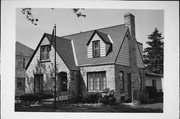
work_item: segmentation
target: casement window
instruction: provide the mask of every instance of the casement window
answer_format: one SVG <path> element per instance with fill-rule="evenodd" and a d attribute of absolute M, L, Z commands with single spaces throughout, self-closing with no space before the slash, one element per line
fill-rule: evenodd
<path fill-rule="evenodd" d="M 93 40 L 92 44 L 93 58 L 101 57 L 100 56 L 100 41 L 98 40 L 94 41 Z"/>
<path fill-rule="evenodd" d="M 106 87 L 106 72 L 102 71 L 104 72 L 89 72 L 87 73 L 88 81 L 88 91 L 101 91 L 105 89 Z"/>
<path fill-rule="evenodd" d="M 23 57 L 16 59 L 18 60 L 17 63 L 17 67 L 23 69 L 25 69 L 25 58 L 21 58 Z"/>
<path fill-rule="evenodd" d="M 34 92 L 37 93 L 44 91 L 43 90 L 43 74 L 35 74 L 34 77 Z"/>
<path fill-rule="evenodd" d="M 156 89 L 156 80 L 152 80 L 152 87 L 155 87 Z"/>
<path fill-rule="evenodd" d="M 18 90 L 20 90 L 24 91 L 25 87 L 24 88 L 25 83 L 24 85 L 25 81 L 25 79 L 23 78 L 17 78 L 16 82 L 16 86 Z"/>
<path fill-rule="evenodd" d="M 120 89 L 123 90 L 125 89 L 125 85 L 124 76 L 124 72 L 122 71 L 119 72 L 120 85 Z"/>
<path fill-rule="evenodd" d="M 40 58 L 41 62 L 43 60 L 49 60 L 50 56 L 49 58 L 49 51 L 51 50 L 51 46 L 49 45 L 43 45 L 42 47 L 41 45 L 40 54 Z"/>

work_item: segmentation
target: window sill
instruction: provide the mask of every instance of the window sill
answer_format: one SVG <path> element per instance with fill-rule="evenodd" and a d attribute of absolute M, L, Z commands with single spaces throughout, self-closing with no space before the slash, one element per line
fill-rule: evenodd
<path fill-rule="evenodd" d="M 51 62 L 51 60 L 49 59 L 45 60 L 40 60 L 40 63 L 49 62 Z"/>

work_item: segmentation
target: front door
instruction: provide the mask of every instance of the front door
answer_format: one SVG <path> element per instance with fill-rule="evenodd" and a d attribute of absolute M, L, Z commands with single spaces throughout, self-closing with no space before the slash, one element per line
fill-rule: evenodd
<path fill-rule="evenodd" d="M 35 74 L 34 77 L 34 93 L 39 93 L 43 92 L 43 74 Z"/>
<path fill-rule="evenodd" d="M 128 89 L 128 96 L 131 101 L 132 97 L 132 93 L 131 90 L 132 92 L 131 87 L 131 73 L 127 73 L 127 77 L 128 83 L 127 82 L 128 87 L 127 85 Z"/>

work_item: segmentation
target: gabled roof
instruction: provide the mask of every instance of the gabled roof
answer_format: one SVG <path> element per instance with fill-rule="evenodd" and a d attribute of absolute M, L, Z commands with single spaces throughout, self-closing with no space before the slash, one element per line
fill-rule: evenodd
<path fill-rule="evenodd" d="M 64 62 L 70 71 L 71 70 L 78 70 L 78 67 L 76 66 L 73 51 L 71 40 L 65 38 L 59 37 L 56 36 L 56 50 L 58 54 Z M 49 34 L 45 33 L 44 34 L 39 43 L 38 46 L 37 46 L 35 51 L 27 65 L 26 68 L 27 69 L 36 53 L 38 50 L 38 49 L 41 45 L 41 44 L 45 37 L 50 41 L 51 45 L 55 48 L 55 38 L 51 38 L 53 37 Z"/>
<path fill-rule="evenodd" d="M 78 70 L 78 67 L 76 66 L 75 59 L 73 52 L 73 50 L 71 40 L 64 38 L 60 37 L 56 37 L 56 50 L 58 54 L 62 59 L 66 65 L 70 70 Z M 51 43 L 55 49 L 55 42 L 53 41 L 55 41 L 54 37 L 53 40 L 51 36 L 52 35 L 45 33 L 45 35 Z"/>
<path fill-rule="evenodd" d="M 75 51 L 76 55 L 78 64 L 78 66 L 95 65 L 108 64 L 115 63 L 115 60 L 117 56 L 121 45 L 124 39 L 128 29 L 126 28 L 124 24 L 120 25 L 117 25 L 115 26 L 98 29 L 85 32 L 83 32 L 71 35 L 63 36 L 62 36 L 63 38 L 72 39 L 74 41 L 74 45 L 76 52 Z M 112 52 L 108 54 L 108 55 L 104 57 L 94 58 L 87 58 L 87 44 L 90 39 L 95 32 L 96 31 L 102 38 L 107 40 L 106 41 L 106 42 L 110 42 L 106 39 L 109 34 L 109 37 L 110 35 L 112 42 L 113 40 Z"/>
<path fill-rule="evenodd" d="M 29 59 L 32 55 L 34 51 L 34 50 L 23 44 L 17 41 L 16 42 L 16 56 L 29 57 Z"/>
<path fill-rule="evenodd" d="M 109 39 L 108 34 L 106 34 L 97 30 L 95 30 L 88 42 L 87 44 L 88 46 L 90 42 L 96 33 L 98 34 L 98 35 L 105 43 L 112 44 L 111 40 Z"/>

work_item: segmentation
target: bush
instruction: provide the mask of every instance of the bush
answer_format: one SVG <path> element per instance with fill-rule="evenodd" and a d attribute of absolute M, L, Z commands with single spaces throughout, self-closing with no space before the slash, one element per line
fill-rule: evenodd
<path fill-rule="evenodd" d="M 90 92 L 92 93 L 88 93 L 86 98 L 85 101 L 87 103 L 98 103 L 98 101 L 102 96 L 102 94 L 98 92 Z"/>
<path fill-rule="evenodd" d="M 139 97 L 139 100 L 141 104 L 147 104 L 148 103 L 148 99 L 147 95 L 143 94 L 142 93 Z"/>
<path fill-rule="evenodd" d="M 35 93 L 37 94 L 28 94 L 22 95 L 20 96 L 20 100 L 27 101 L 41 101 L 43 99 L 53 98 L 53 95 L 49 94 Z"/>
<path fill-rule="evenodd" d="M 114 91 L 112 90 L 108 90 L 108 92 L 102 97 L 98 100 L 99 102 L 104 104 L 105 105 L 114 105 L 116 103 L 116 99 L 114 95 Z"/>

